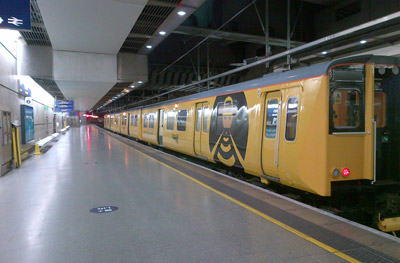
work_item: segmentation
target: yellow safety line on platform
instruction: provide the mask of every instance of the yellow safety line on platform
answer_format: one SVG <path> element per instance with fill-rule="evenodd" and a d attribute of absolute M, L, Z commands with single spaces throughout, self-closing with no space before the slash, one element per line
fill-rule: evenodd
<path fill-rule="evenodd" d="M 174 168 L 163 162 L 162 162 L 147 154 L 142 152 L 139 150 L 128 144 L 125 144 L 134 150 L 161 164 L 172 170 L 189 179 L 204 187 L 221 196 L 254 213 L 273 223 L 294 234 L 322 248 L 349 262 L 354 263 L 359 263 L 361 262 L 338 250 L 315 239 L 279 221 L 257 210 L 234 198 L 229 196 L 222 192 L 194 178 Z M 119 142 L 122 142 L 111 136 L 109 137 Z"/>

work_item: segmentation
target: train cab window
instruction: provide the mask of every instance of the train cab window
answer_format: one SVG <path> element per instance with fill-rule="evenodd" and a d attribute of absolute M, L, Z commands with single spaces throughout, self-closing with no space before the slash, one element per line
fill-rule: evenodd
<path fill-rule="evenodd" d="M 334 114 L 333 117 L 333 122 L 334 128 L 356 128 L 360 126 L 360 113 L 359 108 L 361 95 L 359 90 L 354 89 L 335 89 L 337 90 L 333 93 L 332 100 Z"/>
<path fill-rule="evenodd" d="M 177 130 L 180 131 L 186 131 L 187 112 L 187 110 L 179 110 L 177 116 Z"/>
<path fill-rule="evenodd" d="M 138 115 L 135 115 L 134 124 L 135 127 L 139 126 L 138 125 Z"/>
<path fill-rule="evenodd" d="M 154 128 L 154 121 L 155 117 L 154 114 L 150 114 L 149 117 L 149 128 Z"/>
<path fill-rule="evenodd" d="M 148 114 L 145 114 L 144 116 L 143 127 L 146 128 L 148 127 Z"/>
<path fill-rule="evenodd" d="M 266 138 L 272 138 L 272 139 L 276 137 L 276 132 L 278 120 L 278 113 L 279 103 L 278 99 L 269 99 L 267 103 L 267 117 L 265 134 Z"/>
<path fill-rule="evenodd" d="M 175 113 L 173 111 L 169 111 L 167 114 L 167 130 L 173 130 L 174 128 Z"/>
<path fill-rule="evenodd" d="M 204 107 L 203 112 L 203 132 L 207 132 L 206 133 L 208 132 L 208 128 L 207 123 L 208 125 L 208 120 L 210 113 L 210 111 L 208 107 Z"/>
<path fill-rule="evenodd" d="M 296 137 L 297 126 L 298 112 L 299 98 L 296 96 L 292 96 L 294 97 L 289 97 L 287 104 L 286 126 L 285 137 L 287 141 L 294 141 Z"/>
<path fill-rule="evenodd" d="M 364 132 L 365 128 L 364 121 L 364 107 L 365 74 L 365 69 L 364 65 L 346 65 L 333 68 L 330 73 L 330 101 L 329 103 L 330 107 L 329 112 L 330 116 L 329 121 L 329 131 L 331 134 L 337 132 Z"/>

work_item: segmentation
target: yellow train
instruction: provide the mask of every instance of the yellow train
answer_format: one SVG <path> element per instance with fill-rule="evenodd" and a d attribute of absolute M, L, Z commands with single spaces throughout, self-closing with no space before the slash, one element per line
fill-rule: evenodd
<path fill-rule="evenodd" d="M 262 78 L 249 81 L 119 113 L 104 115 L 104 125 L 106 129 L 155 145 L 237 169 L 259 177 L 263 183 L 275 182 L 322 196 L 331 196 L 332 189 L 346 185 L 397 185 L 400 180 L 400 89 L 399 58 L 367 55 L 341 59 L 289 71 L 268 74 Z"/>

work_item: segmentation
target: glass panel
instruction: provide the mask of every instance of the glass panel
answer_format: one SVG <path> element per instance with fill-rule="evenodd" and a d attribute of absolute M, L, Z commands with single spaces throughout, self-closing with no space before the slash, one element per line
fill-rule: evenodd
<path fill-rule="evenodd" d="M 336 89 L 333 94 L 331 103 L 333 106 L 333 120 L 334 128 L 356 128 L 360 126 L 360 113 L 359 109 L 360 105 L 360 92 L 355 89 Z"/>
<path fill-rule="evenodd" d="M 374 118 L 377 124 L 377 128 L 382 128 L 386 126 L 386 93 L 382 91 L 375 91 L 374 100 Z"/>
<path fill-rule="evenodd" d="M 276 133 L 278 117 L 278 111 L 279 103 L 278 99 L 270 99 L 272 100 L 268 100 L 267 107 L 267 114 L 266 129 L 265 134 L 266 138 L 274 138 L 276 137 Z"/>
<path fill-rule="evenodd" d="M 135 115 L 135 119 L 134 126 L 137 127 L 138 125 L 138 115 Z"/>
<path fill-rule="evenodd" d="M 201 116 L 202 108 L 197 108 L 197 117 L 196 128 L 196 132 L 199 132 L 200 131 L 201 123 Z"/>
<path fill-rule="evenodd" d="M 131 117 L 130 126 L 133 126 L 135 122 L 135 115 L 132 114 Z"/>
<path fill-rule="evenodd" d="M 177 120 L 177 130 L 180 131 L 185 131 L 186 129 L 187 114 L 187 110 L 180 110 L 178 111 Z"/>
<path fill-rule="evenodd" d="M 144 121 L 143 125 L 146 129 L 148 125 L 148 116 L 146 113 L 144 116 Z"/>
<path fill-rule="evenodd" d="M 203 132 L 208 132 L 208 125 L 207 127 L 208 122 L 208 118 L 210 113 L 209 114 L 209 109 L 208 107 L 204 107 L 203 120 Z"/>
<path fill-rule="evenodd" d="M 171 111 L 167 113 L 167 130 L 173 130 L 174 128 L 175 113 Z"/>
<path fill-rule="evenodd" d="M 298 97 L 289 97 L 287 105 L 287 111 L 286 126 L 285 139 L 289 141 L 294 141 L 296 137 L 297 120 L 298 114 Z"/>
<path fill-rule="evenodd" d="M 154 128 L 154 121 L 155 117 L 154 114 L 150 114 L 149 117 L 149 128 Z"/>

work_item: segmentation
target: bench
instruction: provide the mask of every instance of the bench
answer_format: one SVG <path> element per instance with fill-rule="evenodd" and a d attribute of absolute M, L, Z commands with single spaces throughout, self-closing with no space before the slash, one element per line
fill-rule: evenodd
<path fill-rule="evenodd" d="M 55 133 L 43 139 L 36 142 L 35 145 L 35 150 L 34 155 L 40 155 L 41 153 L 41 149 L 47 145 L 49 143 L 57 139 L 60 135 L 59 133 Z"/>
<path fill-rule="evenodd" d="M 68 131 L 70 127 L 71 126 L 66 126 L 66 127 L 60 130 L 61 135 L 62 134 L 66 134 L 66 131 Z"/>

